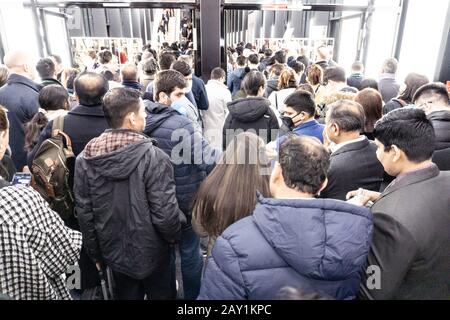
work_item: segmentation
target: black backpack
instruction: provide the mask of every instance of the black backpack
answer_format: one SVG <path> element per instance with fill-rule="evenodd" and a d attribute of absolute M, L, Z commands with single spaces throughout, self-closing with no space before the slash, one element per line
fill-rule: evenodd
<path fill-rule="evenodd" d="M 52 132 L 52 137 L 43 142 L 37 151 L 34 157 L 31 170 L 33 177 L 31 185 L 49 204 L 51 209 L 58 213 L 65 221 L 73 215 L 74 205 L 74 199 L 72 191 L 69 185 L 69 170 L 67 164 L 69 159 L 74 158 L 70 137 L 62 131 L 64 123 L 64 116 L 60 116 L 53 121 Z"/>

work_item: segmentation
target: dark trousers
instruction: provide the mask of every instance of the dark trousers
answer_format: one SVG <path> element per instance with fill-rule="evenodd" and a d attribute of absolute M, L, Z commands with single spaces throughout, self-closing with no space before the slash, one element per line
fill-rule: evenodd
<path fill-rule="evenodd" d="M 134 279 L 124 274 L 113 271 L 113 275 L 115 284 L 115 299 L 122 300 L 143 300 L 146 295 L 148 300 L 160 300 L 175 299 L 175 297 L 171 281 L 170 262 L 168 256 L 164 263 L 161 263 L 150 276 L 142 280 Z"/>

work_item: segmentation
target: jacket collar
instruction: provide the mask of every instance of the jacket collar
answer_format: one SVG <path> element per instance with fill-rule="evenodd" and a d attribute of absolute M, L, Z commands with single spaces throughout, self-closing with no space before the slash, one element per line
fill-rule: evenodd
<path fill-rule="evenodd" d="M 397 178 L 389 185 L 387 187 L 376 202 L 388 195 L 398 190 L 410 185 L 414 184 L 431 179 L 438 176 L 440 172 L 439 168 L 435 164 L 431 164 L 430 166 L 420 170 L 409 173 L 402 177 L 401 179 Z"/>
<path fill-rule="evenodd" d="M 369 141 L 368 141 L 367 137 L 364 136 L 362 140 L 355 141 L 347 144 L 341 147 L 331 154 L 331 156 L 335 156 L 340 154 L 343 153 L 362 149 L 369 145 Z M 362 137 L 358 138 L 361 139 Z"/>
<path fill-rule="evenodd" d="M 15 83 L 19 83 L 21 84 L 29 87 L 35 91 L 38 92 L 40 91 L 41 86 L 33 81 L 21 75 L 13 73 L 13 74 L 10 75 L 7 81 L 8 84 Z"/>
<path fill-rule="evenodd" d="M 76 115 L 89 116 L 93 116 L 105 118 L 104 117 L 103 105 L 88 106 L 82 105 L 80 104 L 70 111 L 69 114 Z"/>
<path fill-rule="evenodd" d="M 48 85 L 53 84 L 63 86 L 61 82 L 56 79 L 52 78 L 45 78 L 43 79 L 42 80 L 42 85 Z"/>
<path fill-rule="evenodd" d="M 309 121 L 300 125 L 293 130 L 295 132 L 301 130 L 318 125 L 319 124 L 316 119 Z"/>

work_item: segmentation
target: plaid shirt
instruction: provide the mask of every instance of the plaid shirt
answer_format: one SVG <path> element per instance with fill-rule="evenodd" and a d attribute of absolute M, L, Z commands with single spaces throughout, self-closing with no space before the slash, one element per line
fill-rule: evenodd
<path fill-rule="evenodd" d="M 131 130 L 123 129 L 109 129 L 97 138 L 92 139 L 87 145 L 84 151 L 84 156 L 87 158 L 91 158 L 101 156 L 118 150 L 132 143 L 149 138 L 141 133 L 136 132 Z"/>
<path fill-rule="evenodd" d="M 15 299 L 70 299 L 65 280 L 65 273 L 69 265 L 73 265 L 79 257 L 82 243 L 82 238 L 80 233 L 67 228 L 57 214 L 51 210 L 46 202 L 37 192 L 30 188 L 20 187 L 8 187 L 0 189 L 0 293 L 6 294 Z"/>

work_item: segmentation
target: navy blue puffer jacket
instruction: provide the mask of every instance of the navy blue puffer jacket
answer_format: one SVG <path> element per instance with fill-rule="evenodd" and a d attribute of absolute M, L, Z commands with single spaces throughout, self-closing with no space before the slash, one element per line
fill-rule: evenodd
<path fill-rule="evenodd" d="M 373 229 L 372 216 L 369 209 L 352 205 L 342 201 L 327 199 L 278 199 L 264 198 L 260 195 L 253 215 L 240 220 L 226 229 L 216 242 L 206 268 L 199 299 L 223 299 L 227 300 L 248 299 L 274 299 L 281 288 L 285 286 L 290 286 L 327 295 L 337 299 L 354 299 L 359 290 L 360 272 L 370 247 Z"/>
<path fill-rule="evenodd" d="M 220 155 L 220 151 L 211 147 L 203 137 L 200 131 L 195 131 L 193 125 L 192 121 L 178 113 L 177 111 L 168 106 L 152 102 L 148 100 L 144 100 L 147 114 L 146 123 L 145 134 L 153 138 L 157 141 L 157 146 L 170 156 L 174 169 L 174 175 L 176 187 L 176 194 L 179 206 L 185 215 L 190 215 L 190 211 L 192 199 L 198 188 L 204 179 L 212 170 Z"/>

